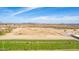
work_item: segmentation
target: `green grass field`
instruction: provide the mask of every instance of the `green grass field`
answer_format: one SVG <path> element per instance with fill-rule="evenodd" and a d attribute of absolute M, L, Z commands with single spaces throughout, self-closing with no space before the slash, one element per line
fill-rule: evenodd
<path fill-rule="evenodd" d="M 14 51 L 18 50 L 20 51 L 23 50 L 78 50 L 79 48 L 79 41 L 73 40 L 0 40 L 0 50 L 3 51 L 9 51 L 7 50 L 11 51 L 14 50 L 12 51 L 16 50 Z"/>

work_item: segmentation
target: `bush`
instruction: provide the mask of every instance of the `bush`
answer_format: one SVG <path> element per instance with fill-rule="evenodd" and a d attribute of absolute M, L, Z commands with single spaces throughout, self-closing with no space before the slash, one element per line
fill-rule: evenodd
<path fill-rule="evenodd" d="M 5 33 L 4 32 L 0 32 L 0 35 L 4 35 Z"/>

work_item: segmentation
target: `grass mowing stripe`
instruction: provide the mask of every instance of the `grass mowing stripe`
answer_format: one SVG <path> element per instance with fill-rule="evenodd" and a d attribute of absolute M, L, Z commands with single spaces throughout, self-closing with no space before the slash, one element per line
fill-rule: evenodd
<path fill-rule="evenodd" d="M 58 50 L 71 49 L 79 49 L 79 41 L 73 40 L 0 40 L 0 50 L 7 50 L 5 51 L 10 50 Z"/>

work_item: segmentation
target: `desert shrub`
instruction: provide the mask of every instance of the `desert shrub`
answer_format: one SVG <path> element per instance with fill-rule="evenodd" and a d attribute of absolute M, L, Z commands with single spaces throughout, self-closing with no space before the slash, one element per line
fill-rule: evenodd
<path fill-rule="evenodd" d="M 4 35 L 5 33 L 0 31 L 0 35 Z"/>

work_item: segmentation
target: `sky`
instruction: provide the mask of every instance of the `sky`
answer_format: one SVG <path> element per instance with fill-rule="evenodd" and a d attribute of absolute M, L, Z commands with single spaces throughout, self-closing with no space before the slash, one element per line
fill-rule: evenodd
<path fill-rule="evenodd" d="M 0 7 L 0 22 L 3 23 L 44 23 L 55 24 L 70 23 L 79 23 L 79 7 Z"/>

